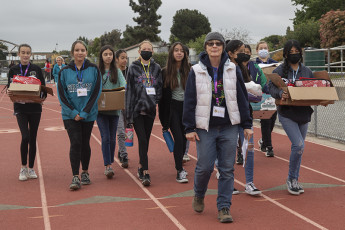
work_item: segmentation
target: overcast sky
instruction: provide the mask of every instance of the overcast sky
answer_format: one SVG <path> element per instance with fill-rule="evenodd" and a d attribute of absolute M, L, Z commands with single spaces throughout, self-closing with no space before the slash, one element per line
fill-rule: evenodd
<path fill-rule="evenodd" d="M 27 43 L 32 46 L 33 51 L 38 51 L 69 50 L 73 42 L 80 36 L 84 36 L 90 39 L 101 36 L 105 32 L 109 32 L 114 29 L 125 30 L 126 24 L 133 26 L 135 25 L 132 18 L 136 16 L 129 5 L 129 0 L 54 0 L 6 0 L 1 2 L 0 19 L 0 39 L 10 41 L 17 44 Z M 168 41 L 172 24 L 172 19 L 177 10 L 187 8 L 192 10 L 196 9 L 206 16 L 209 20 L 213 31 L 226 30 L 231 31 L 234 27 L 246 30 L 250 32 L 250 36 L 255 43 L 264 37 L 275 34 L 284 36 L 287 26 L 292 26 L 292 20 L 296 7 L 292 5 L 291 0 L 238 0 L 162 0 L 162 4 L 157 13 L 162 15 L 159 35 L 164 41 Z"/>

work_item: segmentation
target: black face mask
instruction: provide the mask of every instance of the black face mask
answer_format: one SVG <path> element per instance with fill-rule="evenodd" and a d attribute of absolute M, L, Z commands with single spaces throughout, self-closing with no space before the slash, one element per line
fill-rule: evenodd
<path fill-rule="evenodd" d="M 244 61 L 244 62 L 248 62 L 250 59 L 251 55 L 245 54 Z"/>
<path fill-rule="evenodd" d="M 235 60 L 238 64 L 246 61 L 246 54 L 244 53 L 239 53 L 237 54 L 237 58 L 235 58 Z M 249 58 L 250 58 L 250 57 L 248 54 Z"/>
<path fill-rule="evenodd" d="M 297 54 L 288 54 L 287 58 L 290 63 L 295 64 L 299 62 L 301 58 L 301 54 L 299 53 L 295 53 Z"/>
<path fill-rule="evenodd" d="M 152 56 L 152 52 L 150 51 L 142 51 L 141 50 L 140 55 L 145 61 L 151 60 L 150 59 Z"/>

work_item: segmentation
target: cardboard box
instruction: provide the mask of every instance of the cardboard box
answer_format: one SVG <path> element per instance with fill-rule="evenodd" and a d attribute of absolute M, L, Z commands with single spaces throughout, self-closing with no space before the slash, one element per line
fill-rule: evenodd
<path fill-rule="evenodd" d="M 258 64 L 259 66 L 262 70 L 265 75 L 270 74 L 272 74 L 273 70 L 277 68 L 278 65 L 279 67 L 280 63 L 273 63 L 271 64 Z"/>
<path fill-rule="evenodd" d="M 46 86 L 31 84 L 21 84 L 11 83 L 9 88 L 8 90 L 12 92 L 12 96 L 9 98 L 13 101 L 11 102 L 22 103 L 41 103 L 45 100 L 41 98 L 41 94 L 44 93 L 44 92 L 53 96 L 53 92 L 52 88 Z"/>
<path fill-rule="evenodd" d="M 275 112 L 277 111 L 275 110 L 261 110 L 259 111 L 253 111 L 253 119 L 270 119 Z"/>
<path fill-rule="evenodd" d="M 125 92 L 124 87 L 120 87 L 122 88 L 119 88 L 111 90 L 103 90 L 98 101 L 98 110 L 100 111 L 104 111 L 121 110 L 125 108 Z"/>
<path fill-rule="evenodd" d="M 276 104 L 279 105 L 305 106 L 316 105 L 323 105 L 334 104 L 334 101 L 339 100 L 337 92 L 330 79 L 328 75 L 327 71 L 322 71 L 318 72 L 314 72 L 313 74 L 315 78 L 322 79 L 328 79 L 331 83 L 331 87 L 287 87 L 284 82 L 278 74 L 268 74 L 267 76 L 272 82 L 274 84 L 278 87 L 289 93 L 290 98 L 286 100 L 276 100 Z"/>

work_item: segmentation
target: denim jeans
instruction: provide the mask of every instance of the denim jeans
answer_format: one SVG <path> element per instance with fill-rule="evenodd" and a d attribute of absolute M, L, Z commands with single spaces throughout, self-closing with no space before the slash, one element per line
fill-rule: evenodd
<path fill-rule="evenodd" d="M 116 142 L 116 133 L 118 122 L 119 116 L 115 115 L 107 115 L 99 113 L 97 117 L 97 125 L 98 125 L 101 136 L 102 142 L 102 149 L 104 164 L 105 166 L 110 165 L 114 162 L 114 157 Z"/>
<path fill-rule="evenodd" d="M 209 180 L 214 168 L 215 160 L 218 159 L 218 168 L 220 175 L 218 182 L 218 190 L 217 205 L 218 211 L 225 207 L 226 208 L 230 208 L 231 204 L 232 194 L 234 182 L 234 166 L 236 151 L 238 132 L 238 125 L 230 125 L 227 127 L 222 126 L 216 127 L 210 127 L 208 131 L 201 129 L 197 129 L 196 131 L 201 141 L 196 141 L 197 155 L 197 160 L 194 181 L 194 188 L 195 196 L 200 197 L 204 197 L 207 190 Z"/>
<path fill-rule="evenodd" d="M 291 150 L 289 166 L 289 171 L 288 178 L 293 179 L 297 179 L 298 181 L 300 167 L 302 156 L 304 149 L 304 140 L 305 140 L 308 128 L 308 123 L 303 124 L 299 124 L 295 122 L 290 119 L 283 116 L 278 113 L 279 120 L 283 127 L 291 142 Z"/>
<path fill-rule="evenodd" d="M 253 134 L 251 138 L 248 142 L 248 150 L 246 159 L 245 164 L 245 171 L 246 183 L 253 182 L 254 165 L 254 136 Z M 244 132 L 243 128 L 239 126 L 239 136 L 241 145 L 243 144 L 244 138 Z M 253 146 L 251 149 L 250 145 L 252 145 Z"/>
<path fill-rule="evenodd" d="M 126 157 L 128 156 L 127 151 L 125 144 L 126 135 L 125 133 L 125 129 L 124 118 L 123 111 L 121 110 L 118 122 L 117 130 L 118 146 L 119 157 Z"/>

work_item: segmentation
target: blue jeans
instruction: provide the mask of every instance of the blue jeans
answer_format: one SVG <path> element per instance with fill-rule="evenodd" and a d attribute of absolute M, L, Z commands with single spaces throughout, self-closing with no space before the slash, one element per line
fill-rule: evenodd
<path fill-rule="evenodd" d="M 247 157 L 245 163 L 245 171 L 246 183 L 248 183 L 253 182 L 254 164 L 254 136 L 253 134 L 251 138 L 248 142 L 248 148 Z M 241 146 L 241 148 L 244 140 L 244 132 L 243 128 L 239 126 L 239 135 Z M 250 147 L 251 146 L 253 147 Z"/>
<path fill-rule="evenodd" d="M 207 190 L 209 180 L 212 172 L 213 172 L 215 160 L 218 159 L 218 168 L 220 175 L 218 182 L 218 190 L 217 205 L 218 211 L 225 207 L 226 208 L 230 208 L 231 204 L 232 194 L 234 182 L 234 164 L 236 155 L 236 151 L 238 131 L 238 125 L 230 126 L 226 127 L 222 126 L 216 127 L 210 127 L 208 131 L 201 129 L 197 129 L 197 133 L 200 139 L 201 140 L 196 142 L 197 154 L 197 160 L 194 181 L 194 188 L 195 196 L 200 197 L 204 197 Z"/>
<path fill-rule="evenodd" d="M 97 124 L 99 128 L 101 136 L 102 142 L 102 149 L 104 164 L 105 166 L 110 165 L 114 162 L 114 157 L 116 142 L 116 133 L 119 116 L 115 115 L 107 115 L 101 114 L 99 113 L 97 117 Z"/>
<path fill-rule="evenodd" d="M 288 118 L 284 117 L 278 113 L 279 120 L 291 142 L 291 150 L 289 166 L 289 171 L 288 178 L 293 179 L 297 179 L 298 181 L 300 167 L 302 156 L 304 149 L 304 140 L 305 140 L 308 128 L 308 123 L 303 124 L 299 124 L 295 122 Z"/>

